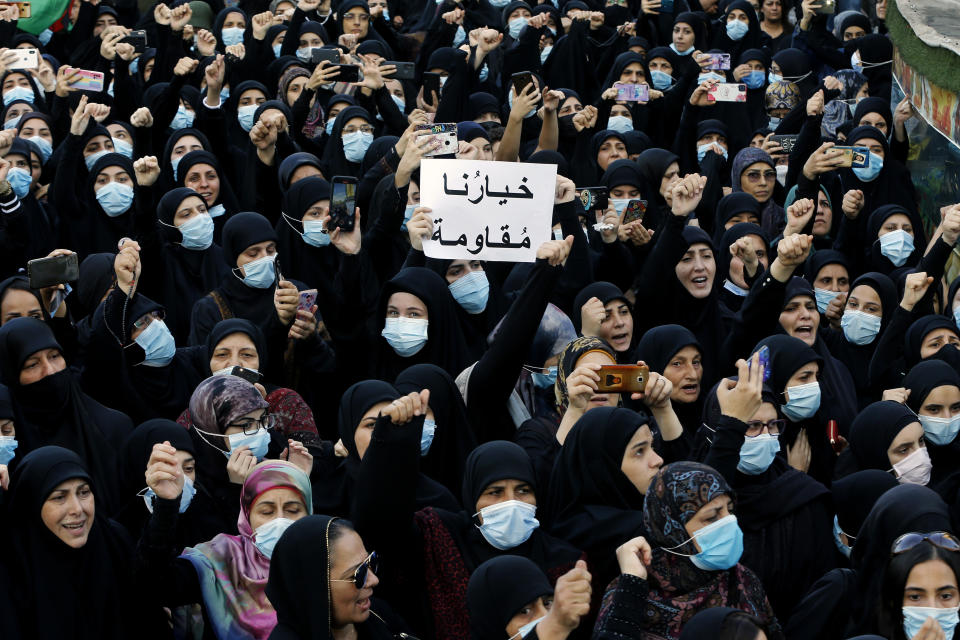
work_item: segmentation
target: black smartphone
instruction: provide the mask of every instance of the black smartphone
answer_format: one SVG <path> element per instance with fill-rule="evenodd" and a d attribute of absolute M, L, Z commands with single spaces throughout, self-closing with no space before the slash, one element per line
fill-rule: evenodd
<path fill-rule="evenodd" d="M 345 64 L 334 65 L 339 68 L 339 74 L 336 79 L 338 82 L 361 82 L 364 78 L 362 71 L 359 65 Z"/>
<path fill-rule="evenodd" d="M 119 42 L 133 45 L 135 53 L 145 53 L 147 46 L 147 35 L 145 30 L 134 30 L 128 35 L 122 38 Z"/>
<path fill-rule="evenodd" d="M 353 232 L 355 221 L 355 205 L 358 179 L 351 176 L 334 176 L 332 180 L 332 191 L 330 205 L 331 224 L 345 232 Z"/>
<path fill-rule="evenodd" d="M 771 136 L 771 141 L 780 145 L 784 153 L 791 153 L 793 150 L 799 135 L 793 134 L 789 134 L 787 135 L 777 135 Z"/>
<path fill-rule="evenodd" d="M 259 383 L 262 378 L 262 374 L 255 370 L 246 368 L 239 366 L 234 366 L 229 375 L 237 376 L 253 384 Z"/>
<path fill-rule="evenodd" d="M 599 187 L 589 187 L 580 189 L 580 199 L 583 206 L 586 211 L 604 210 L 608 207 L 608 188 L 601 186 Z"/>
<path fill-rule="evenodd" d="M 517 96 L 522 94 L 527 85 L 531 84 L 534 82 L 532 73 L 528 71 L 522 71 L 511 75 L 511 82 Z"/>
<path fill-rule="evenodd" d="M 432 95 L 435 92 L 439 98 L 440 92 L 440 74 L 429 72 L 423 72 L 423 98 L 426 104 L 433 106 Z"/>
<path fill-rule="evenodd" d="M 391 65 L 396 66 L 396 71 L 391 75 L 387 79 L 410 80 L 414 79 L 415 69 L 415 64 L 412 62 L 388 61 L 381 61 L 380 66 Z"/>
<path fill-rule="evenodd" d="M 820 5 L 820 7 L 814 10 L 816 14 L 827 15 L 835 14 L 836 10 L 835 0 L 820 0 L 816 3 Z"/>
<path fill-rule="evenodd" d="M 79 277 L 78 257 L 76 253 L 69 254 L 31 260 L 26 263 L 30 288 L 37 289 L 78 281 Z"/>
<path fill-rule="evenodd" d="M 323 61 L 327 61 L 333 64 L 339 63 L 341 57 L 340 50 L 336 48 L 324 48 L 316 47 L 311 49 L 311 64 L 318 64 Z"/>

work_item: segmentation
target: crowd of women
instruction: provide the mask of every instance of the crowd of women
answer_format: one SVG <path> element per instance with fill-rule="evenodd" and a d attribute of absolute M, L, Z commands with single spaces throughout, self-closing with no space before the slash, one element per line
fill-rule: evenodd
<path fill-rule="evenodd" d="M 36 36 L 20 29 L 18 2 L 0 7 L 0 442 L 0 637 L 32 639 L 527 639 L 948 640 L 955 636 L 960 602 L 960 280 L 946 277 L 960 230 L 960 204 L 942 201 L 939 220 L 921 219 L 909 170 L 911 102 L 891 99 L 893 46 L 886 33 L 886 0 L 376 0 L 197 0 L 169 5 L 128 0 L 73 0 L 59 21 Z M 534 263 L 428 259 L 422 250 L 439 212 L 420 205 L 421 159 L 443 153 L 428 123 L 456 123 L 456 158 L 555 165 L 551 239 L 538 246 Z M 604 365 L 647 366 L 646 387 L 632 394 L 600 390 Z M 331 208 L 334 177 L 356 179 L 355 211 Z M 38 284 L 42 265 L 68 265 L 76 257 L 78 272 Z M 578 196 L 607 189 L 605 208 Z"/>

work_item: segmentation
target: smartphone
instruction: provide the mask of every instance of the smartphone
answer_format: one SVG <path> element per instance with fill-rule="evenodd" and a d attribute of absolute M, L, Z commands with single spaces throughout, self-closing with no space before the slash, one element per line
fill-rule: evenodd
<path fill-rule="evenodd" d="M 674 0 L 661 0 L 661 4 L 658 10 L 659 14 L 673 13 L 674 9 Z"/>
<path fill-rule="evenodd" d="M 590 187 L 581 189 L 579 195 L 581 201 L 586 211 L 601 210 L 605 210 L 608 206 L 608 188 L 602 187 Z"/>
<path fill-rule="evenodd" d="M 784 153 L 792 153 L 799 135 L 794 134 L 792 135 L 775 135 L 771 136 L 771 141 L 775 142 L 780 145 Z"/>
<path fill-rule="evenodd" d="M 318 294 L 317 289 L 307 289 L 299 292 L 298 311 L 305 311 L 312 314 L 312 309 L 316 301 Z"/>
<path fill-rule="evenodd" d="M 336 65 L 340 62 L 341 56 L 340 50 L 336 48 L 329 48 L 315 47 L 311 49 L 311 63 L 316 65 L 323 61 L 326 61 Z M 340 80 L 341 78 L 336 79 Z"/>
<path fill-rule="evenodd" d="M 830 15 L 835 13 L 836 9 L 835 0 L 819 0 L 818 5 L 819 3 L 820 7 L 814 10 L 816 14 L 826 15 Z"/>
<path fill-rule="evenodd" d="M 339 82 L 346 82 L 350 83 L 363 81 L 364 77 L 363 73 L 359 65 L 345 64 L 334 65 L 339 67 L 339 74 L 336 79 Z"/>
<path fill-rule="evenodd" d="M 125 43 L 133 45 L 135 53 L 145 53 L 147 46 L 147 35 L 145 30 L 137 30 L 132 32 L 120 40 L 119 43 Z"/>
<path fill-rule="evenodd" d="M 645 84 L 638 84 L 616 83 L 613 86 L 617 89 L 617 101 L 640 102 L 649 102 L 649 86 Z"/>
<path fill-rule="evenodd" d="M 768 381 L 771 374 L 769 363 L 769 348 L 765 345 L 758 351 L 759 361 L 759 365 L 763 367 L 763 380 Z M 752 369 L 752 357 L 748 362 L 748 367 Z"/>
<path fill-rule="evenodd" d="M 433 135 L 438 137 L 441 142 L 441 146 L 435 150 L 424 154 L 424 157 L 430 157 L 456 154 L 458 148 L 457 125 L 454 123 L 435 123 L 437 124 L 418 125 L 416 129 L 418 137 L 424 135 Z"/>
<path fill-rule="evenodd" d="M 415 64 L 412 62 L 390 61 L 381 61 L 380 66 L 391 65 L 395 66 L 396 70 L 388 78 L 400 80 L 413 80 L 415 73 Z"/>
<path fill-rule="evenodd" d="M 708 91 L 707 100 L 711 102 L 746 102 L 746 85 L 737 83 L 720 83 L 711 87 Z"/>
<path fill-rule="evenodd" d="M 351 176 L 334 176 L 332 180 L 332 193 L 330 203 L 331 224 L 345 232 L 352 232 L 355 224 L 355 207 L 358 179 Z"/>
<path fill-rule="evenodd" d="M 79 277 L 78 257 L 76 253 L 36 259 L 28 261 L 27 266 L 29 284 L 32 289 L 38 289 L 77 281 Z"/>
<path fill-rule="evenodd" d="M 528 71 L 522 71 L 514 74 L 511 77 L 511 82 L 517 97 L 522 94 L 527 85 L 534 83 L 533 74 Z"/>
<path fill-rule="evenodd" d="M 432 100 L 433 93 L 436 93 L 439 99 L 440 91 L 440 75 L 433 72 L 423 72 L 423 98 L 426 103 L 434 107 Z"/>
<path fill-rule="evenodd" d="M 104 88 L 104 72 L 99 72 L 72 68 L 71 72 L 75 71 L 79 73 L 79 78 L 67 86 L 75 89 L 94 92 L 101 92 Z"/>
<path fill-rule="evenodd" d="M 644 391 L 649 377 L 649 367 L 644 365 L 602 365 L 597 373 L 601 376 L 597 386 L 598 392 L 620 392 L 639 393 Z"/>
<path fill-rule="evenodd" d="M 728 53 L 708 53 L 706 54 L 709 58 L 709 65 L 705 68 L 712 70 L 729 70 L 731 67 L 731 55 Z"/>
<path fill-rule="evenodd" d="M 37 49 L 30 49 L 24 48 L 22 49 L 12 49 L 17 55 L 17 59 L 10 64 L 9 69 L 13 70 L 16 69 L 38 69 L 39 65 L 39 55 Z"/>
<path fill-rule="evenodd" d="M 621 225 L 625 225 L 635 221 L 642 221 L 645 215 L 648 204 L 646 200 L 634 199 L 628 202 L 622 218 Z"/>
<path fill-rule="evenodd" d="M 29 2 L 0 2 L 0 5 L 13 5 L 18 6 L 19 10 L 19 19 L 27 19 L 32 16 L 31 3 Z"/>
<path fill-rule="evenodd" d="M 239 377 L 253 384 L 259 383 L 263 376 L 257 370 L 249 369 L 239 366 L 233 366 L 232 368 L 226 369 L 218 372 L 214 375 L 231 375 Z"/>
<path fill-rule="evenodd" d="M 845 152 L 841 157 L 841 162 L 840 167 L 849 168 L 864 168 L 869 166 L 869 156 L 870 152 L 868 148 L 864 147 L 850 146 L 836 146 L 832 148 Z"/>

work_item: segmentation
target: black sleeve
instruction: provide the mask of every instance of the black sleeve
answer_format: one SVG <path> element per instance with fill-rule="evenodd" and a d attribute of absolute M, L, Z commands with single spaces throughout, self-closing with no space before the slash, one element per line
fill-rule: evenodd
<path fill-rule="evenodd" d="M 632 640 L 644 635 L 643 631 L 646 627 L 646 618 L 649 587 L 646 580 L 630 574 L 622 574 L 611 583 L 603 597 L 603 602 L 592 635 L 592 640 Z"/>
<path fill-rule="evenodd" d="M 712 443 L 704 463 L 720 472 L 731 486 L 737 486 L 737 466 L 739 462 L 740 451 L 745 439 L 747 425 L 739 420 L 722 414 L 715 424 L 709 425 L 715 429 Z"/>
<path fill-rule="evenodd" d="M 137 547 L 137 557 L 135 565 L 135 575 L 137 583 L 154 603 L 171 608 L 203 601 L 198 574 L 189 560 L 178 558 L 175 546 L 176 532 L 180 499 L 168 500 L 156 498 L 154 502 L 154 512 L 148 521 Z"/>
<path fill-rule="evenodd" d="M 869 387 L 881 390 L 899 387 L 906 372 L 905 367 L 903 346 L 906 331 L 914 319 L 913 315 L 898 304 L 888 326 L 880 337 L 869 366 Z"/>
<path fill-rule="evenodd" d="M 734 364 L 736 360 L 749 354 L 758 337 L 778 333 L 779 315 L 783 307 L 786 290 L 786 284 L 772 277 L 767 270 L 752 285 L 740 311 L 735 315 L 728 334 L 721 348 L 718 370 L 720 374 L 735 373 Z"/>

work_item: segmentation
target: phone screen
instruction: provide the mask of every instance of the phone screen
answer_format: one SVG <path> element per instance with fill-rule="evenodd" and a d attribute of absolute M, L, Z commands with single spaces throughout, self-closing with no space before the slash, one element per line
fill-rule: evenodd
<path fill-rule="evenodd" d="M 352 231 L 354 227 L 354 214 L 357 183 L 355 178 L 346 178 L 337 176 L 332 181 L 332 194 L 330 204 L 330 213 L 333 225 L 347 232 Z"/>
<path fill-rule="evenodd" d="M 357 82 L 361 81 L 360 67 L 356 65 L 348 65 L 344 64 L 339 66 L 339 75 L 336 79 L 341 82 Z"/>

